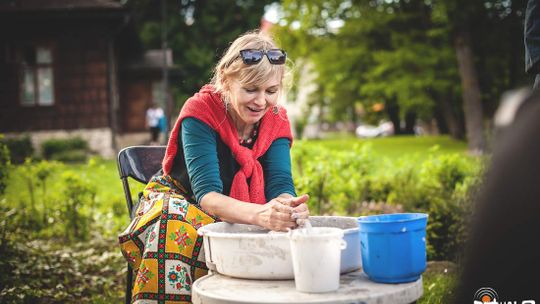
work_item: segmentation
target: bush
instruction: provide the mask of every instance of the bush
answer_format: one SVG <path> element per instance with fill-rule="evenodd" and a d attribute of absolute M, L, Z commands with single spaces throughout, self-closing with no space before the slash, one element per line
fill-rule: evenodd
<path fill-rule="evenodd" d="M 63 168 L 62 164 L 55 162 L 49 162 L 45 160 L 34 162 L 28 157 L 24 164 L 20 166 L 23 179 L 24 191 L 28 198 L 28 201 L 21 196 L 21 201 L 18 207 L 18 212 L 26 216 L 23 227 L 31 226 L 31 230 L 38 231 L 43 228 L 47 227 L 50 223 L 54 221 L 55 209 L 57 205 L 52 197 L 51 192 L 55 192 L 56 189 L 52 187 L 52 176 Z"/>
<path fill-rule="evenodd" d="M 370 145 L 356 146 L 351 152 L 337 151 L 314 145 L 309 149 L 299 143 L 293 151 L 293 157 L 295 168 L 295 185 L 298 193 L 309 193 L 311 198 L 308 202 L 311 214 L 344 214 L 352 216 L 398 211 L 428 213 L 427 242 L 428 258 L 432 260 L 456 260 L 465 240 L 467 223 L 472 198 L 479 183 L 482 170 L 482 161 L 458 154 L 432 155 L 423 161 L 413 154 L 393 161 L 376 156 Z"/>
<path fill-rule="evenodd" d="M 42 153 L 44 158 L 50 160 L 54 160 L 66 162 L 79 162 L 86 161 L 87 155 L 89 151 L 88 147 L 88 143 L 80 137 L 73 137 L 75 138 L 63 139 L 53 139 L 42 142 Z"/>
<path fill-rule="evenodd" d="M 480 185 L 480 179 L 483 169 L 482 162 L 477 161 L 455 154 L 440 156 L 426 161 L 420 171 L 421 179 L 419 192 L 426 199 L 415 207 L 427 211 L 430 216 L 427 229 L 428 247 L 428 258 L 436 260 L 457 260 L 460 254 L 467 236 L 467 228 L 473 200 Z"/>
<path fill-rule="evenodd" d="M 7 184 L 7 179 L 9 170 L 10 162 L 10 156 L 8 148 L 1 140 L 0 142 L 0 196 L 4 194 Z M 2 139 L 1 135 L 0 134 L 0 139 Z"/>
<path fill-rule="evenodd" d="M 91 211 L 87 211 L 94 209 L 96 193 L 95 187 L 84 177 L 82 177 L 72 171 L 66 171 L 62 173 L 62 180 L 65 187 L 64 196 L 64 205 L 62 209 L 62 216 L 65 221 L 65 236 L 69 239 L 86 240 L 89 236 L 91 221 Z"/>
<path fill-rule="evenodd" d="M 24 163 L 25 159 L 31 157 L 34 153 L 34 151 L 30 137 L 27 135 L 22 137 L 16 138 L 6 138 L 0 139 L 0 144 L 7 146 L 11 159 L 11 163 L 16 164 L 20 164 Z"/>
<path fill-rule="evenodd" d="M 0 303 L 46 303 L 50 304 L 71 303 L 122 303 L 125 285 L 125 261 L 117 247 L 115 238 L 104 239 L 97 235 L 87 241 L 74 243 L 61 242 L 56 239 L 47 240 L 39 239 L 19 239 L 4 248 L 0 248 L 0 269 L 3 269 L 0 273 Z"/>
<path fill-rule="evenodd" d="M 298 139 L 302 139 L 303 135 L 303 133 L 307 124 L 307 118 L 303 117 L 299 117 L 301 118 L 297 118 L 297 119 L 294 123 L 294 128 L 296 135 L 296 136 Z"/>

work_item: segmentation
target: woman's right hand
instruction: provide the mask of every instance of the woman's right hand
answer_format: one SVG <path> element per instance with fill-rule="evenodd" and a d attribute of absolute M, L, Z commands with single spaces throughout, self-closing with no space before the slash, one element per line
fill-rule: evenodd
<path fill-rule="evenodd" d="M 288 229 L 292 229 L 297 226 L 296 219 L 292 217 L 293 211 L 294 211 L 293 207 L 286 205 L 281 202 L 276 198 L 265 204 L 260 206 L 261 207 L 257 213 L 257 217 L 256 224 L 265 228 L 275 231 L 287 231 Z"/>

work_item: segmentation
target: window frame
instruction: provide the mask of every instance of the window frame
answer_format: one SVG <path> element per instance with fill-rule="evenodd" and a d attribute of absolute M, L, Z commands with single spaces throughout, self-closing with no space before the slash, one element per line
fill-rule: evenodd
<path fill-rule="evenodd" d="M 19 105 L 23 107 L 50 107 L 56 105 L 55 82 L 55 48 L 49 43 L 25 43 L 19 47 L 18 54 L 19 86 Z M 50 77 L 51 85 L 50 83 L 51 96 L 50 101 L 44 102 L 41 97 L 41 96 L 39 71 L 50 69 Z M 33 98 L 32 102 L 26 102 L 25 91 L 26 93 L 26 75 L 27 71 L 30 71 L 32 78 Z M 44 62 L 38 62 L 38 49 L 43 48 L 50 52 L 50 62 L 42 63 Z M 32 50 L 34 58 L 33 59 L 34 63 L 27 63 L 24 57 L 24 52 L 30 48 Z"/>

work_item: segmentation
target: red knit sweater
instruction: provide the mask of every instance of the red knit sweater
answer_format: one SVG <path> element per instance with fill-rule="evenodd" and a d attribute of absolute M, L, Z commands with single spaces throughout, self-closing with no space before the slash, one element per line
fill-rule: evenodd
<path fill-rule="evenodd" d="M 186 101 L 174 126 L 170 135 L 166 153 L 162 163 L 164 173 L 169 174 L 172 168 L 174 159 L 178 149 L 178 135 L 182 120 L 187 117 L 194 117 L 205 123 L 218 133 L 221 139 L 230 149 L 240 168 L 234 177 L 231 187 L 230 196 L 238 200 L 260 204 L 266 203 L 264 191 L 264 179 L 262 167 L 258 158 L 264 155 L 274 140 L 281 138 L 288 138 L 292 142 L 292 138 L 289 121 L 284 108 L 280 107 L 278 114 L 268 111 L 261 120 L 259 127 L 258 136 L 252 149 L 240 145 L 236 129 L 232 120 L 226 113 L 224 104 L 220 95 L 216 93 L 211 85 L 206 85 L 197 93 Z M 246 181 L 251 178 L 249 186 Z"/>

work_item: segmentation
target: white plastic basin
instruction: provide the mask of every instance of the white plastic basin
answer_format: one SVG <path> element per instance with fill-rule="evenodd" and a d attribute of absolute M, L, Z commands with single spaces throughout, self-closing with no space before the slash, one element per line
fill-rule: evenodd
<path fill-rule="evenodd" d="M 272 232 L 254 225 L 234 224 L 220 222 L 207 225 L 198 229 L 198 233 L 203 236 L 205 258 L 207 267 L 222 274 L 238 278 L 257 279 L 293 279 L 294 275 L 289 241 L 286 233 Z M 313 216 L 309 218 L 314 227 L 336 227 L 344 230 L 344 239 L 347 243 L 346 249 L 341 252 L 341 273 L 358 270 L 361 266 L 359 230 L 356 217 L 322 216 Z"/>

